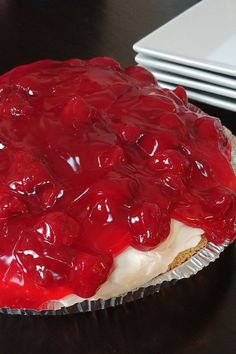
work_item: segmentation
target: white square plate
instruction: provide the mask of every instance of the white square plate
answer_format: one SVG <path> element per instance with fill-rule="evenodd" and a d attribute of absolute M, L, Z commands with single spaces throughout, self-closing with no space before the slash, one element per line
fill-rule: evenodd
<path fill-rule="evenodd" d="M 158 80 L 166 82 L 171 84 L 178 85 L 203 91 L 207 93 L 212 93 L 212 94 L 224 96 L 228 98 L 232 98 L 236 100 L 236 90 L 234 90 L 220 86 L 211 84 L 201 81 L 188 78 L 167 72 L 154 69 L 155 70 L 151 70 L 153 74 L 157 79 Z"/>
<path fill-rule="evenodd" d="M 236 76 L 236 0 L 203 0 L 171 21 L 145 37 L 134 45 L 134 50 L 157 58 L 220 73 L 233 76 Z"/>
<path fill-rule="evenodd" d="M 152 71 L 152 70 L 156 69 L 183 76 L 186 77 L 195 79 L 214 84 L 233 89 L 236 89 L 236 78 L 207 71 L 198 69 L 191 67 L 170 62 L 168 62 L 155 58 L 140 54 L 135 56 L 135 61 L 139 64 L 147 68 Z"/>
<path fill-rule="evenodd" d="M 208 104 L 217 107 L 235 112 L 236 112 L 236 104 L 235 100 L 225 98 L 225 97 L 212 94 L 208 94 L 201 91 L 196 90 L 192 89 L 186 87 L 187 94 L 189 98 L 194 100 Z M 177 85 L 174 85 L 169 83 L 163 82 L 159 80 L 158 83 L 161 87 L 170 89 L 174 89 Z"/>

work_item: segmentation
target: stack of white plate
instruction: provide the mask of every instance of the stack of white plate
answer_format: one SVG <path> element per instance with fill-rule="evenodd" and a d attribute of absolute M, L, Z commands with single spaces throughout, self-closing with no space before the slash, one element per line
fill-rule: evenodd
<path fill-rule="evenodd" d="M 184 86 L 188 92 L 188 96 L 192 99 L 236 112 L 236 0 L 203 0 L 165 25 L 143 38 L 134 45 L 134 50 L 138 53 L 135 59 L 137 63 L 152 71 L 159 83 L 161 87 L 173 88 L 179 85 Z"/>

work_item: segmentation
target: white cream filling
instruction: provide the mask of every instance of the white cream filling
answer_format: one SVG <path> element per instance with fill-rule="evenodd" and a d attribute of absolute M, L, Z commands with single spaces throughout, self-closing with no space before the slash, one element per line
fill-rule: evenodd
<path fill-rule="evenodd" d="M 94 296 L 88 300 L 103 298 L 101 299 L 106 299 L 117 296 L 140 287 L 160 274 L 167 271 L 168 267 L 179 253 L 196 246 L 200 242 L 202 233 L 204 233 L 202 229 L 189 227 L 182 223 L 173 219 L 171 221 L 170 233 L 166 240 L 164 241 L 154 249 L 146 252 L 137 250 L 131 247 L 129 247 L 114 259 L 114 269 L 105 283 L 103 283 Z M 70 306 L 76 303 L 84 301 L 84 299 L 74 294 L 71 294 L 59 300 L 64 306 Z"/>

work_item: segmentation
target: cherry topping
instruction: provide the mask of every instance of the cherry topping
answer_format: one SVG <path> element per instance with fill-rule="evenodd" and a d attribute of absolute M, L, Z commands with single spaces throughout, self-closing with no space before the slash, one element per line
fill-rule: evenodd
<path fill-rule="evenodd" d="M 211 117 L 200 117 L 195 121 L 194 126 L 195 133 L 198 138 L 203 139 L 213 140 L 217 142 L 218 138 L 222 139 L 222 134 L 224 139 L 225 138 L 222 127 L 218 119 Z"/>
<path fill-rule="evenodd" d="M 152 84 L 156 84 L 156 80 L 154 76 L 148 71 L 142 67 L 136 66 L 133 66 L 126 68 L 125 71 L 129 76 L 134 78 L 142 82 L 142 81 L 146 82 L 145 81 Z"/>
<path fill-rule="evenodd" d="M 40 204 L 42 207 L 42 209 L 47 209 L 53 207 L 57 201 L 58 200 L 63 197 L 64 191 L 61 186 L 57 183 L 49 182 L 47 182 L 37 186 L 37 197 L 39 200 Z"/>
<path fill-rule="evenodd" d="M 55 244 L 65 246 L 70 246 L 79 242 L 80 227 L 78 223 L 74 219 L 67 215 L 61 212 L 51 212 L 42 217 L 39 221 L 34 228 L 38 235 L 37 237 L 41 239 L 50 244 Z"/>
<path fill-rule="evenodd" d="M 32 107 L 30 103 L 27 99 L 25 94 L 16 91 L 14 92 L 10 92 L 6 94 L 4 99 L 0 102 L 0 113 L 1 117 L 8 118 L 13 118 L 18 119 L 26 116 L 26 117 L 30 115 L 32 111 Z"/>
<path fill-rule="evenodd" d="M 8 170 L 8 169 L 10 166 L 10 159 L 8 150 L 4 144 L 0 142 L 0 171 Z"/>
<path fill-rule="evenodd" d="M 156 153 L 159 146 L 158 140 L 153 136 L 150 134 L 148 134 L 143 136 L 139 139 L 138 144 L 139 146 L 143 152 L 150 156 L 152 156 Z"/>
<path fill-rule="evenodd" d="M 150 111 L 154 110 L 162 112 L 164 111 L 171 112 L 175 112 L 176 110 L 176 106 L 173 100 L 170 99 L 165 96 L 160 95 L 145 95 L 139 97 L 139 109 L 145 111 Z"/>
<path fill-rule="evenodd" d="M 183 104 L 185 104 L 187 107 L 188 101 L 187 95 L 185 90 L 182 86 L 178 86 L 174 91 L 173 89 L 173 92 L 176 96 L 182 100 Z"/>
<path fill-rule="evenodd" d="M 234 226 L 236 215 L 236 178 L 230 162 L 231 147 L 219 120 L 209 116 L 188 102 L 185 90 L 179 87 L 172 91 L 158 87 L 152 74 L 138 66 L 123 69 L 115 59 L 98 57 L 88 60 L 71 59 L 64 62 L 45 60 L 19 67 L 0 77 L 0 243 L 1 247 L 0 264 L 0 306 L 39 308 L 41 304 L 53 299 L 59 299 L 72 293 L 84 297 L 94 296 L 97 290 L 106 280 L 112 270 L 113 259 L 130 246 L 144 252 L 153 249 L 166 239 L 169 233 L 170 220 L 174 218 L 190 226 L 202 228 L 209 241 L 219 244 L 235 237 Z"/>
<path fill-rule="evenodd" d="M 116 212 L 118 205 L 111 198 L 105 197 L 103 198 L 102 198 L 98 201 L 91 207 L 89 215 L 89 219 L 92 224 L 105 224 L 109 223 L 113 221 L 113 217 L 114 212 Z"/>
<path fill-rule="evenodd" d="M 24 151 L 16 151 L 14 154 L 9 175 L 8 180 L 9 178 L 9 186 L 12 190 L 17 192 L 20 194 L 27 194 L 34 193 L 37 186 L 47 183 L 50 177 L 47 169 L 45 165 L 41 162 Z"/>
<path fill-rule="evenodd" d="M 219 120 L 215 118 L 211 117 L 202 117 L 197 119 L 194 125 L 195 135 L 196 133 L 197 138 L 201 139 L 202 140 L 208 144 L 211 143 L 217 144 L 224 155 L 230 160 L 231 149 L 230 146 L 229 142 L 223 130 L 223 128 Z"/>
<path fill-rule="evenodd" d="M 27 209 L 24 203 L 18 197 L 14 195 L 9 195 L 11 194 L 7 193 L 2 192 L 4 193 L 0 195 L 0 218 L 5 218 L 13 216 L 27 212 Z"/>
<path fill-rule="evenodd" d="M 176 193 L 175 198 L 180 197 L 184 193 L 186 188 L 184 183 L 180 175 L 169 172 L 162 172 L 159 177 L 159 181 L 158 182 L 164 189 L 169 194 L 169 198 L 172 198 L 173 196 L 173 192 L 175 192 Z"/>
<path fill-rule="evenodd" d="M 118 165 L 125 162 L 125 156 L 123 150 L 120 146 L 117 145 L 102 153 L 99 157 L 99 166 L 103 169 Z"/>
<path fill-rule="evenodd" d="M 114 127 L 119 134 L 120 137 L 122 141 L 128 144 L 132 144 L 136 142 L 141 135 L 141 129 L 138 127 L 132 124 L 128 124 L 120 123 L 121 124 L 116 124 Z"/>
<path fill-rule="evenodd" d="M 109 68 L 116 69 L 120 69 L 120 65 L 115 59 L 108 57 L 97 57 L 90 59 L 86 62 L 90 65 L 96 65 L 102 67 L 106 68 L 105 69 Z"/>
<path fill-rule="evenodd" d="M 178 115 L 174 113 L 167 113 L 163 114 L 157 119 L 157 123 L 159 127 L 170 130 L 171 131 L 182 135 L 186 134 L 187 130 L 186 127 L 184 123 Z"/>
<path fill-rule="evenodd" d="M 220 218 L 220 219 L 224 218 L 227 214 L 232 216 L 232 218 L 234 217 L 236 210 L 236 194 L 234 193 L 230 190 L 221 186 L 217 186 L 206 191 L 204 191 L 201 197 L 201 202 L 204 209 L 208 210 L 209 213 L 209 218 Z"/>
<path fill-rule="evenodd" d="M 25 233 L 22 237 L 17 245 L 16 250 L 16 258 L 23 270 L 37 286 L 44 287 L 48 287 L 62 284 L 67 281 L 69 276 L 70 268 L 69 258 L 66 258 L 62 249 L 57 248 L 53 249 L 52 248 L 48 249 L 46 245 L 41 242 L 36 238 L 34 234 L 29 234 Z"/>
<path fill-rule="evenodd" d="M 111 270 L 112 265 L 113 261 L 112 256 L 108 254 L 94 256 L 96 255 L 85 253 L 79 253 L 74 261 L 74 266 L 71 272 L 71 280 L 73 284 L 73 289 L 75 293 L 84 298 L 88 297 L 93 296 L 101 284 L 105 282 Z"/>
<path fill-rule="evenodd" d="M 130 231 L 125 224 L 120 224 L 116 217 L 115 221 L 103 224 L 102 232 L 100 226 L 98 229 L 98 224 L 94 224 L 92 227 L 88 227 L 87 233 L 85 232 L 83 240 L 81 240 L 81 245 L 84 248 L 96 253 L 110 253 L 116 255 L 120 253 L 130 245 L 131 237 Z"/>
<path fill-rule="evenodd" d="M 165 150 L 164 152 L 155 154 L 150 160 L 149 163 L 150 168 L 155 171 L 162 171 L 167 170 L 176 174 L 178 174 L 182 175 L 186 170 L 189 165 L 188 159 L 182 154 L 178 151 L 174 150 Z"/>
<path fill-rule="evenodd" d="M 173 148 L 177 146 L 178 141 L 175 135 L 171 134 L 166 131 L 157 131 L 155 135 L 151 134 L 145 134 L 139 139 L 137 143 L 140 148 L 148 155 L 151 157 L 153 156 L 160 151 L 162 151 L 166 149 Z"/>
<path fill-rule="evenodd" d="M 132 208 L 129 215 L 129 223 L 132 235 L 132 246 L 138 249 L 147 251 L 154 248 L 166 238 L 169 233 L 169 221 L 167 217 L 163 218 L 162 213 L 158 205 L 152 203 L 144 202 L 137 205 Z"/>
<path fill-rule="evenodd" d="M 62 113 L 62 117 L 64 122 L 73 124 L 75 127 L 81 123 L 86 123 L 90 121 L 92 113 L 92 110 L 83 98 L 78 96 L 75 96 L 67 103 Z"/>

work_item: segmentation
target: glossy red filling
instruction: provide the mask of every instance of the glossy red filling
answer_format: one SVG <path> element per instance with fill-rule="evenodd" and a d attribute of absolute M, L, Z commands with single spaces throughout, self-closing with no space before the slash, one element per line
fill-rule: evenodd
<path fill-rule="evenodd" d="M 72 293 L 89 298 L 107 278 L 112 270 L 113 258 L 129 246 L 145 251 L 153 249 L 168 236 L 171 217 L 188 225 L 203 228 L 209 241 L 218 244 L 234 236 L 233 225 L 236 213 L 236 179 L 230 163 L 230 146 L 219 120 L 208 116 L 188 103 L 184 89 L 178 88 L 172 92 L 158 88 L 152 75 L 140 67 L 121 68 L 116 61 L 106 58 L 96 58 L 87 61 L 71 60 L 62 62 L 46 60 L 19 67 L 0 77 L 0 302 L 0 306 L 37 308 L 47 300 L 60 298 Z"/>

